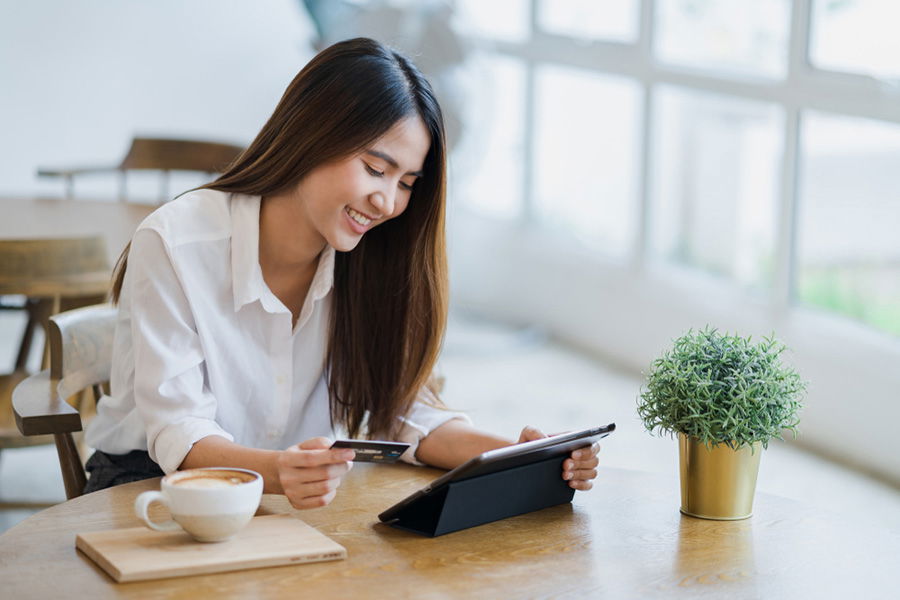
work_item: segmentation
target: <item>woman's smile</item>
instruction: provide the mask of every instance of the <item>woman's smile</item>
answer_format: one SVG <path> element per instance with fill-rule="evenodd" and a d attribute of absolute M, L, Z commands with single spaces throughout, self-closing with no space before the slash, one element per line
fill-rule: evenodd
<path fill-rule="evenodd" d="M 353 231 L 359 234 L 365 233 L 369 229 L 369 225 L 375 220 L 373 218 L 359 212 L 348 206 L 346 207 L 344 212 Z"/>

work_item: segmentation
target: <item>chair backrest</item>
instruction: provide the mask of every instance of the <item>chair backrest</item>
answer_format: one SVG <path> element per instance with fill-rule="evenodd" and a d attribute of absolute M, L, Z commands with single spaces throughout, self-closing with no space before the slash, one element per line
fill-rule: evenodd
<path fill-rule="evenodd" d="M 82 495 L 86 482 L 85 472 L 71 433 L 82 430 L 82 422 L 78 411 L 67 403 L 66 399 L 90 387 L 94 388 L 95 399 L 100 399 L 100 385 L 110 379 L 113 340 L 117 310 L 109 304 L 100 304 L 67 311 L 50 317 L 49 340 L 51 360 L 50 369 L 29 377 L 17 385 L 13 393 L 13 409 L 18 429 L 25 436 L 53 434 L 56 443 L 67 499 Z"/>
<path fill-rule="evenodd" d="M 163 170 L 183 170 L 213 173 L 221 172 L 243 151 L 242 147 L 223 143 L 189 140 L 135 137 L 128 152 L 118 167 L 122 170 L 142 169 Z"/>
<path fill-rule="evenodd" d="M 180 139 L 141 137 L 134 137 L 127 153 L 117 166 L 108 165 L 92 167 L 38 168 L 38 176 L 63 177 L 65 181 L 65 194 L 67 198 L 74 198 L 74 178 L 85 174 L 112 173 L 119 173 L 119 198 L 123 201 L 128 200 L 127 173 L 133 170 L 155 170 L 161 172 L 160 203 L 169 198 L 169 171 L 194 171 L 212 174 L 222 172 L 245 150 L 240 146 L 217 142 Z"/>
<path fill-rule="evenodd" d="M 57 392 L 61 398 L 67 398 L 89 387 L 95 386 L 95 397 L 99 398 L 100 390 L 96 388 L 110 379 L 112 351 L 117 309 L 109 304 L 101 304 L 72 310 L 51 317 L 49 331 L 50 363 L 50 379 L 57 382 Z"/>

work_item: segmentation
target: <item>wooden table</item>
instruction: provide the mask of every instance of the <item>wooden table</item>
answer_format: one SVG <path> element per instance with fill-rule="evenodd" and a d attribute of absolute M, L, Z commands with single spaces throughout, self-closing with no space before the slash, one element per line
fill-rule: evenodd
<path fill-rule="evenodd" d="M 55 198 L 0 197 L 0 240 L 18 240 L 101 235 L 105 238 L 110 265 L 114 265 L 121 252 L 142 220 L 159 206 L 153 205 L 113 201 L 68 200 Z"/>
<path fill-rule="evenodd" d="M 678 491 L 670 479 L 651 474 L 605 468 L 592 492 L 576 494 L 575 502 L 435 538 L 425 538 L 377 523 L 376 514 L 439 474 L 436 470 L 408 466 L 357 464 L 348 476 L 331 506 L 310 511 L 293 511 L 282 496 L 264 496 L 259 514 L 292 512 L 348 549 L 347 560 L 141 582 L 117 584 L 75 548 L 76 532 L 139 526 L 131 505 L 141 491 L 158 488 L 158 480 L 139 482 L 83 496 L 34 515 L 0 536 L 0 589 L 7 598 L 246 598 L 671 598 L 893 598 L 899 588 L 900 535 L 855 525 L 850 517 L 820 513 L 794 501 L 757 493 L 755 515 L 746 521 L 726 522 L 707 521 L 679 515 Z"/>

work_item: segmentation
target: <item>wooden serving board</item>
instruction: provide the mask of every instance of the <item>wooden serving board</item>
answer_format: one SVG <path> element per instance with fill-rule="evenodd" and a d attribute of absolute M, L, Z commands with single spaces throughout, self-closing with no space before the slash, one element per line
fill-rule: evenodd
<path fill-rule="evenodd" d="M 142 527 L 83 533 L 76 536 L 76 547 L 93 560 L 117 582 L 124 582 L 221 572 L 246 569 L 342 559 L 346 558 L 346 549 L 294 516 L 282 514 L 255 517 L 233 538 L 225 542 L 213 543 L 196 542 L 185 532 L 159 532 Z"/>

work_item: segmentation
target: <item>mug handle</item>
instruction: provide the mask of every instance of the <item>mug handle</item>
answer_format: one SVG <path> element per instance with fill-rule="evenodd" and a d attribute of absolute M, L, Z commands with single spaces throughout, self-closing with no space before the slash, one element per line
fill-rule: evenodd
<path fill-rule="evenodd" d="M 136 516 L 144 522 L 147 527 L 159 531 L 175 531 L 183 529 L 173 519 L 162 523 L 156 523 L 151 520 L 148 514 L 148 508 L 154 501 L 158 501 L 168 508 L 170 507 L 164 495 L 158 491 L 147 491 L 142 493 L 136 498 L 134 507 Z"/>

